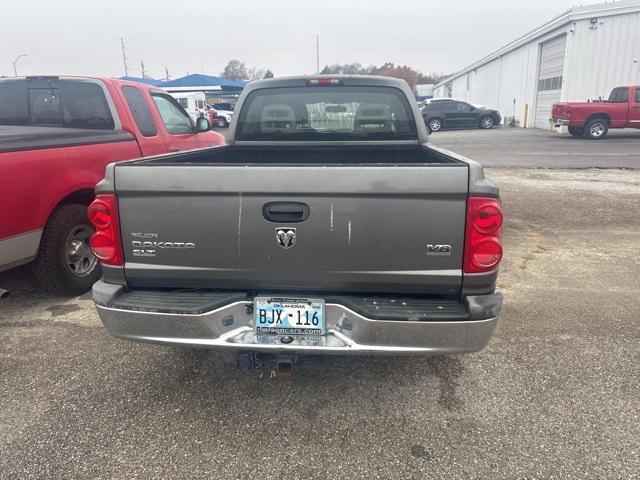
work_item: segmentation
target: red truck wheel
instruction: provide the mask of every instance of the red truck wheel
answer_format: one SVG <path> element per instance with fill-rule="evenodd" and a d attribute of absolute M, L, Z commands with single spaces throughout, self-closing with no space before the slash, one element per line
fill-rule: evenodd
<path fill-rule="evenodd" d="M 607 120 L 604 118 L 599 117 L 591 120 L 586 124 L 585 129 L 585 136 L 590 139 L 594 140 L 598 140 L 603 138 L 607 135 L 609 126 Z"/>
<path fill-rule="evenodd" d="M 100 277 L 101 273 L 98 262 L 89 248 L 89 240 L 94 230 L 87 217 L 87 206 L 75 204 L 66 204 L 57 208 L 51 216 L 42 236 L 38 257 L 34 263 L 34 275 L 39 284 L 50 292 L 61 295 L 72 296 L 81 294 L 89 290 Z"/>

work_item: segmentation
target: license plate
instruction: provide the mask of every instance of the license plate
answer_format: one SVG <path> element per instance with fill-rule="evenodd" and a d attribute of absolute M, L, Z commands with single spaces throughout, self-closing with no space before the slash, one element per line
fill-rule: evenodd
<path fill-rule="evenodd" d="M 261 297 L 254 298 L 255 326 L 257 333 L 266 333 L 288 335 L 302 334 L 307 335 L 323 335 L 325 330 L 324 313 L 324 300 L 320 299 Z"/>

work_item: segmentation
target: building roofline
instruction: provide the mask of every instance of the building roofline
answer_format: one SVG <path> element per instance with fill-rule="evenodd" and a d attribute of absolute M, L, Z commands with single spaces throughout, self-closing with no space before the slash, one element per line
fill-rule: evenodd
<path fill-rule="evenodd" d="M 574 7 L 556 16 L 549 21 L 516 39 L 495 51 L 453 74 L 447 77 L 436 84 L 434 88 L 442 86 L 466 74 L 471 71 L 484 65 L 510 52 L 531 41 L 541 37 L 554 30 L 570 23 L 580 20 L 592 18 L 605 15 L 610 16 L 640 12 L 640 0 L 624 0 L 607 3 Z"/>

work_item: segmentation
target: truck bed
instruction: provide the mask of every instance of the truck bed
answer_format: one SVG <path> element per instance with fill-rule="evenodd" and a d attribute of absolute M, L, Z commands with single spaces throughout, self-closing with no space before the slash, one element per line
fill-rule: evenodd
<path fill-rule="evenodd" d="M 355 145 L 351 141 L 344 144 L 337 142 L 330 146 L 322 145 L 271 145 L 251 146 L 229 145 L 212 149 L 152 157 L 128 163 L 128 165 L 157 166 L 179 165 L 264 164 L 275 166 L 296 165 L 316 165 L 320 164 L 347 165 L 373 164 L 384 165 L 423 164 L 440 164 L 465 166 L 466 163 L 426 145 L 411 144 Z"/>

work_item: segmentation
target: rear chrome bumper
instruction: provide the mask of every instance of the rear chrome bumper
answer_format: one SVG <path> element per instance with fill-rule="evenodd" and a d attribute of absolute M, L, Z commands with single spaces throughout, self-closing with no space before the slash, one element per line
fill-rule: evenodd
<path fill-rule="evenodd" d="M 286 339 L 289 343 L 284 343 L 281 336 L 256 334 L 254 328 L 253 301 L 237 301 L 204 313 L 193 314 L 169 313 L 122 309 L 96 304 L 97 310 L 104 325 L 113 336 L 128 340 L 203 348 L 219 348 L 284 354 L 333 355 L 435 355 L 478 351 L 488 343 L 497 322 L 496 317 L 478 320 L 427 321 L 408 321 L 369 319 L 341 304 L 329 303 L 325 305 L 326 334 L 322 336 L 292 336 Z"/>

